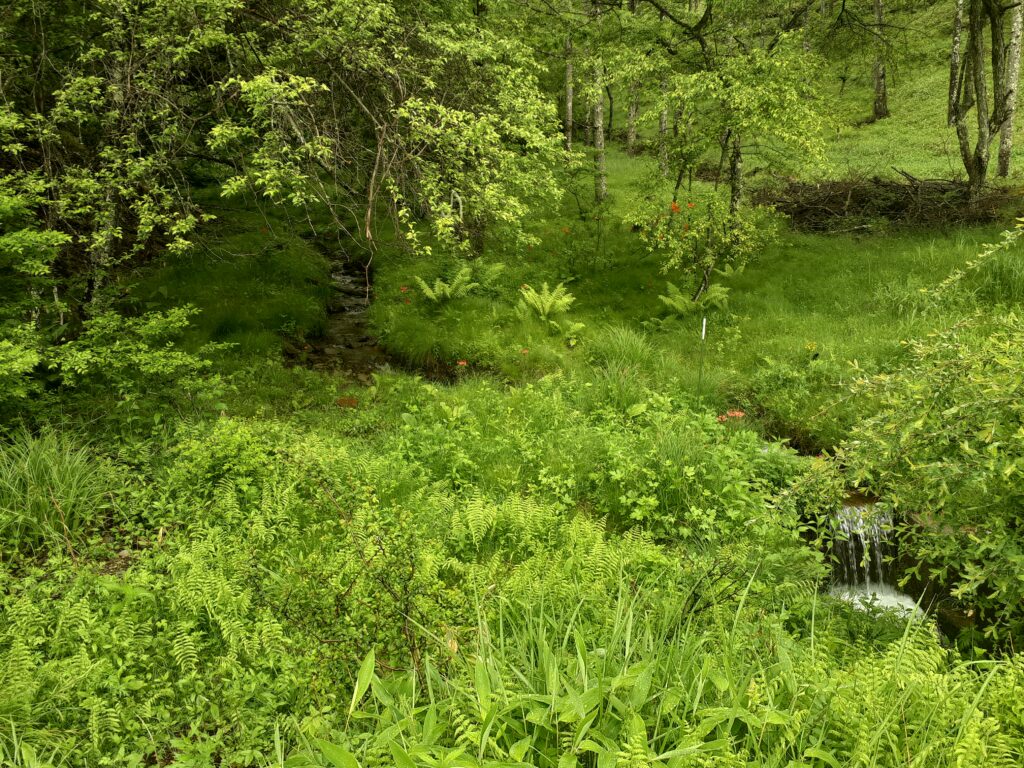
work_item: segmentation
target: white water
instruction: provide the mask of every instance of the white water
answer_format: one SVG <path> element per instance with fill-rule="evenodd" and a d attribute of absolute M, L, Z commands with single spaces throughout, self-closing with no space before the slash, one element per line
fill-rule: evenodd
<path fill-rule="evenodd" d="M 888 559 L 896 553 L 891 539 L 892 519 L 886 513 L 877 511 L 872 503 L 850 503 L 843 506 L 841 514 L 835 519 L 836 537 L 834 552 L 838 561 L 835 571 L 836 584 L 831 591 L 833 595 L 850 602 L 856 607 L 863 609 L 873 607 L 895 610 L 905 614 L 922 615 L 921 610 L 913 599 L 899 590 Z"/>

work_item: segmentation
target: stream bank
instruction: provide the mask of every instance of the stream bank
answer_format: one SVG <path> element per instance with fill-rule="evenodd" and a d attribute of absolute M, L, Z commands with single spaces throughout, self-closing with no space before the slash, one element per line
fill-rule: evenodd
<path fill-rule="evenodd" d="M 369 253 L 354 256 L 343 251 L 340 244 L 313 237 L 312 242 L 330 263 L 330 294 L 326 304 L 326 321 L 320 335 L 308 338 L 297 344 L 286 344 L 284 352 L 290 365 L 301 365 L 318 371 L 336 373 L 364 385 L 372 384 L 372 374 L 380 370 L 395 367 L 395 362 L 371 331 L 368 314 L 373 297 L 372 276 L 372 257 Z"/>

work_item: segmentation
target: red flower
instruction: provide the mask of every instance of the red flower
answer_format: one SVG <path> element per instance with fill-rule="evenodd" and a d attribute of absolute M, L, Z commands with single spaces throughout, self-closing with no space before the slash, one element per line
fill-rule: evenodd
<path fill-rule="evenodd" d="M 682 210 L 679 205 L 674 199 L 671 204 L 670 209 L 673 214 L 678 213 Z"/>
<path fill-rule="evenodd" d="M 745 417 L 745 412 L 741 410 L 729 410 L 726 415 L 731 418 L 737 418 L 737 419 Z"/>
<path fill-rule="evenodd" d="M 724 423 L 728 418 L 729 417 L 725 414 L 721 414 L 716 417 L 718 422 L 720 423 Z"/>
<path fill-rule="evenodd" d="M 409 290 L 410 289 L 406 286 L 401 286 L 400 289 L 399 289 L 401 293 L 407 293 Z"/>
<path fill-rule="evenodd" d="M 529 354 L 529 350 L 526 348 L 524 348 L 520 350 L 520 354 L 524 355 L 528 355 Z"/>
<path fill-rule="evenodd" d="M 562 233 L 566 235 L 570 234 L 570 228 L 566 226 L 565 226 L 561 228 Z"/>
<path fill-rule="evenodd" d="M 405 304 L 411 304 L 411 299 L 409 298 L 405 298 L 404 301 Z"/>
<path fill-rule="evenodd" d="M 465 360 L 457 360 L 457 365 L 461 367 L 464 367 L 468 365 L 468 362 Z"/>
<path fill-rule="evenodd" d="M 691 202 L 688 202 L 687 204 L 687 208 L 690 209 L 696 208 L 695 207 L 695 203 Z"/>
<path fill-rule="evenodd" d="M 684 224 L 684 231 L 688 232 L 689 230 L 690 232 L 690 225 L 688 222 Z"/>

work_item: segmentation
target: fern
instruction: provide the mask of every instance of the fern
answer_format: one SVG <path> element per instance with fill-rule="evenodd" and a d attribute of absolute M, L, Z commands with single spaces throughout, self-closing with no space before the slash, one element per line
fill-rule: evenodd
<path fill-rule="evenodd" d="M 441 304 L 456 299 L 464 298 L 480 287 L 480 283 L 473 281 L 473 269 L 469 266 L 463 266 L 449 284 L 440 278 L 435 279 L 433 286 L 429 285 L 419 276 L 413 277 L 425 298 L 436 304 Z"/>
<path fill-rule="evenodd" d="M 729 289 L 719 284 L 711 284 L 695 301 L 686 295 L 673 283 L 667 282 L 667 295 L 660 295 L 659 299 L 669 310 L 672 315 L 683 317 L 699 312 L 711 309 L 725 310 L 728 304 Z"/>
<path fill-rule="evenodd" d="M 550 289 L 547 282 L 543 282 L 541 291 L 537 291 L 529 285 L 523 285 L 520 290 L 522 298 L 521 302 L 522 306 L 531 309 L 545 322 L 549 322 L 555 317 L 567 313 L 575 301 L 575 297 L 566 289 L 563 283 L 559 283 L 554 289 Z"/>
<path fill-rule="evenodd" d="M 199 662 L 199 655 L 193 632 L 193 627 L 189 624 L 177 624 L 173 631 L 173 639 L 171 653 L 173 659 L 181 672 L 187 675 L 192 673 L 197 669 Z"/>

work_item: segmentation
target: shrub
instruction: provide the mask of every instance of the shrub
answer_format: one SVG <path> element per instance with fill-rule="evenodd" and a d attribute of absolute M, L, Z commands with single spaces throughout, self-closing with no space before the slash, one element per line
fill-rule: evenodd
<path fill-rule="evenodd" d="M 994 633 L 1001 626 L 1019 632 L 1024 628 L 1024 562 L 1019 533 L 1024 523 L 1024 485 L 1020 482 L 1024 463 L 1024 323 L 1013 313 L 993 318 L 974 316 L 945 331 L 909 343 L 907 359 L 898 371 L 861 380 L 859 390 L 871 401 L 874 414 L 856 426 L 840 457 L 849 464 L 853 479 L 883 497 L 900 517 L 907 550 L 933 578 L 953 589 L 953 594 L 981 608 Z"/>

